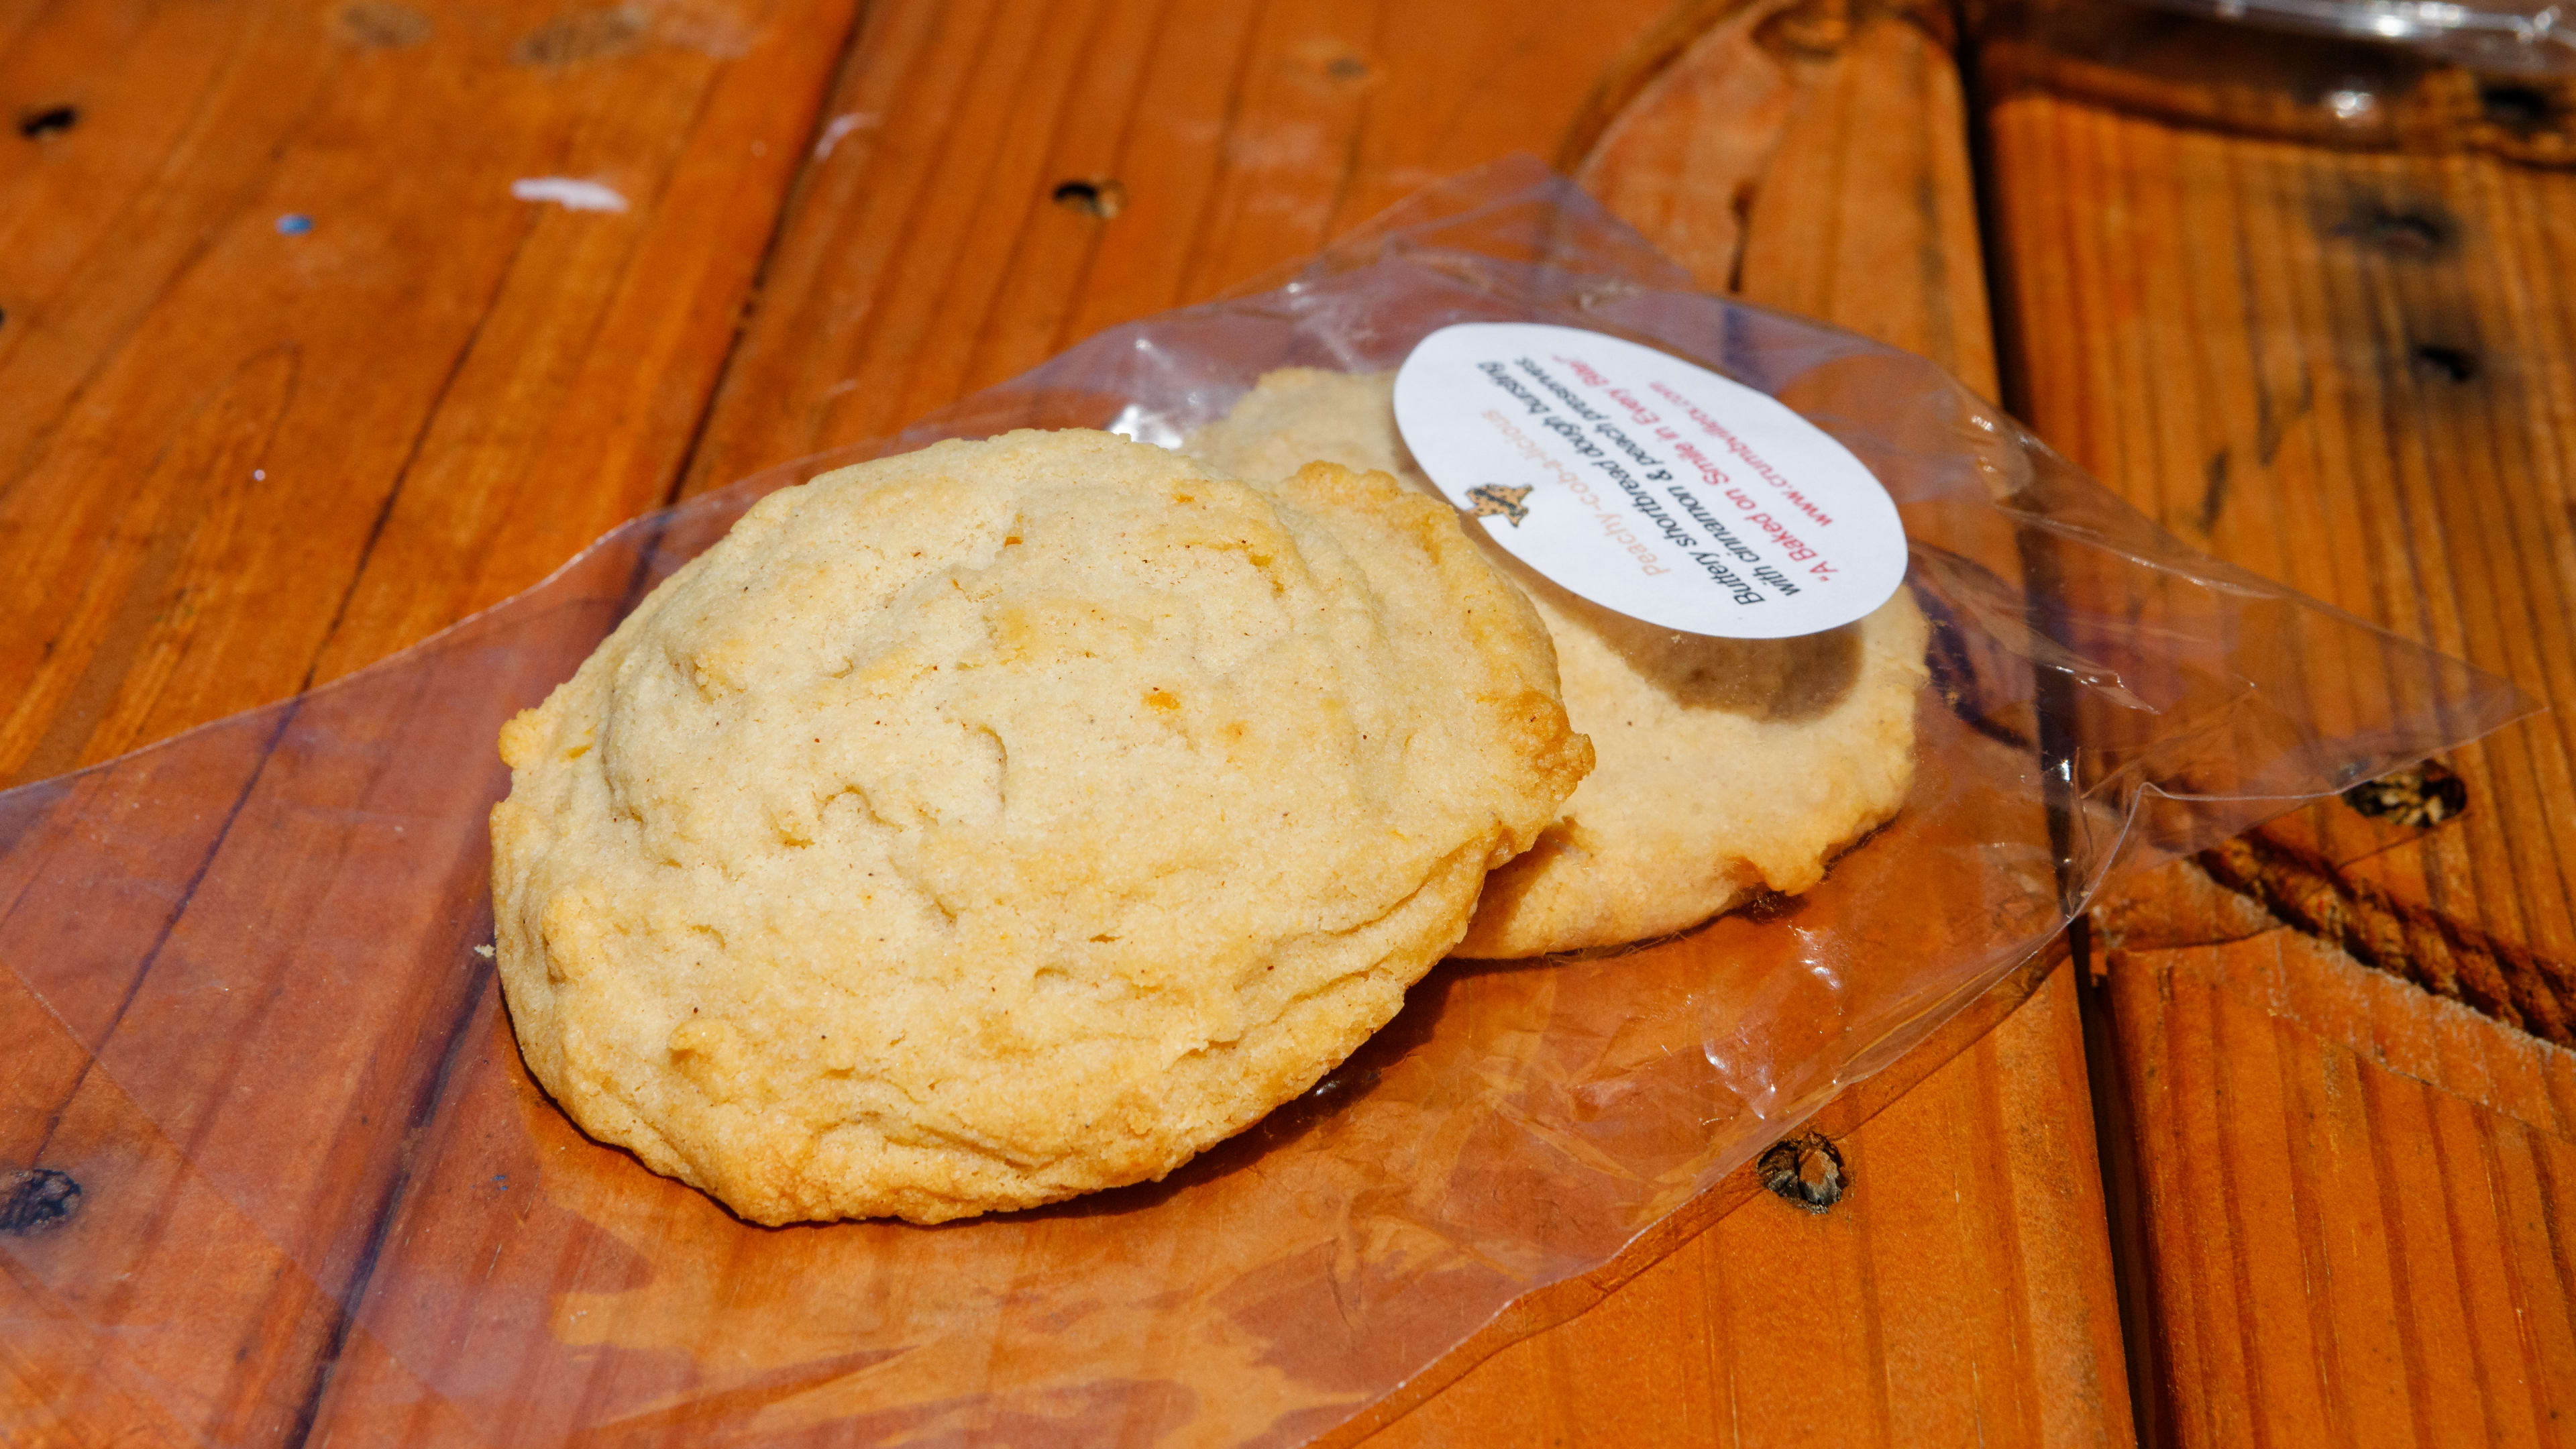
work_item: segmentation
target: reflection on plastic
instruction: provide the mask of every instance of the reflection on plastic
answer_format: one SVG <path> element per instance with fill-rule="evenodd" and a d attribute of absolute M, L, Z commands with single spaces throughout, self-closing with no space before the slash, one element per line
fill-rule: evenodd
<path fill-rule="evenodd" d="M 0 800 L 0 957 L 14 972 L 4 1168 L 45 1167 L 78 1182 L 80 1212 L 43 1233 L 0 1234 L 11 1349 L 89 1395 L 211 1442 L 885 1442 L 1301 1442 L 1389 1392 L 1530 1290 L 1593 1268 L 2043 946 L 2115 862 L 2157 861 L 2496 726 L 2521 706 L 2500 681 L 2184 549 L 1928 364 L 1852 336 L 1707 296 L 1568 184 L 1517 161 L 1433 189 L 1313 261 L 1287 286 L 1123 326 L 877 446 L 784 469 L 618 530 L 540 587 L 404 655 L 322 690 Z M 1936 625 L 1910 803 L 1811 893 L 1646 949 L 1568 962 L 1444 967 L 1416 988 L 1404 1014 L 1309 1094 L 1160 1183 L 938 1230 L 869 1223 L 763 1231 L 581 1136 L 528 1082 L 500 1013 L 490 967 L 484 814 L 506 784 L 492 741 L 501 722 L 565 676 L 637 596 L 716 537 L 759 493 L 848 459 L 1021 425 L 1102 425 L 1165 440 L 1218 416 L 1264 370 L 1290 364 L 1383 369 L 1442 324 L 1507 319 L 1562 321 L 1664 346 L 1781 398 L 1852 448 L 1892 489 L 1915 547 L 1909 585 Z"/>

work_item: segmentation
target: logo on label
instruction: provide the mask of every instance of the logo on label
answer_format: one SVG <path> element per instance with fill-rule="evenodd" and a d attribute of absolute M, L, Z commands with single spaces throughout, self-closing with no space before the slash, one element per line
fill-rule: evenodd
<path fill-rule="evenodd" d="M 1394 401 L 1399 431 L 1416 461 L 1454 505 L 1475 517 L 1498 545 L 1557 584 L 1610 609 L 1666 628 L 1724 638 L 1786 638 L 1840 627 L 1873 612 L 1900 588 L 1909 559 L 1901 522 L 1888 492 L 1849 449 L 1775 399 L 1666 352 L 1586 329 L 1531 323 L 1470 323 L 1441 328 L 1418 343 L 1398 373 Z M 1547 487 L 1544 517 L 1532 524 L 1528 498 L 1537 482 Z M 1498 485 L 1497 476 L 1531 478 L 1533 484 Z"/>
<path fill-rule="evenodd" d="M 1504 516 L 1516 527 L 1527 520 L 1528 510 L 1524 501 L 1532 490 L 1528 485 L 1515 487 L 1487 484 L 1468 489 L 1471 513 L 1477 517 Z"/>

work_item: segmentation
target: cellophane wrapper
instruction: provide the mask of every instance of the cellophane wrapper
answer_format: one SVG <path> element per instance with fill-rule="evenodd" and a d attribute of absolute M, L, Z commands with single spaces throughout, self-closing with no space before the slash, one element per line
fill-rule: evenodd
<path fill-rule="evenodd" d="M 1516 1301 L 1603 1266 L 2054 940 L 2106 875 L 2207 847 L 2276 813 L 2484 733 L 2524 708 L 2501 680 L 2184 547 L 1929 362 L 1851 334 L 1710 295 L 1565 180 L 1513 161 L 1425 191 L 1267 288 L 1118 327 L 884 441 L 783 467 L 620 527 L 534 589 L 357 675 L 91 769 L 0 795 L 0 960 L 9 967 L 0 1178 L 18 1208 L 0 1233 L 0 1329 L 23 1383 L 59 1386 L 54 1413 L 215 1444 L 1300 1443 L 1340 1425 L 1470 1344 L 1494 1347 Z M 1581 959 L 1443 964 L 1412 990 L 1402 1015 L 1312 1090 L 1159 1182 L 934 1230 L 878 1221 L 765 1230 L 581 1134 L 530 1081 L 490 965 L 487 811 L 508 789 L 495 733 L 569 674 L 630 606 L 768 491 L 853 460 L 1019 427 L 1097 426 L 1171 446 L 1280 365 L 1384 370 L 1441 325 L 1500 320 L 1563 322 L 1661 347 L 1773 395 L 1849 447 L 1891 490 L 1911 540 L 1908 588 L 1934 625 L 1910 799 L 1808 894 L 1645 948 Z"/>

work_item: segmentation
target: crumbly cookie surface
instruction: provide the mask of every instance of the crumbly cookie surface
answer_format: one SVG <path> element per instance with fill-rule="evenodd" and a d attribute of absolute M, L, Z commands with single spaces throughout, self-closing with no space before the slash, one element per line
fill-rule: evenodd
<path fill-rule="evenodd" d="M 1916 699 L 1925 680 L 1926 620 L 1905 591 L 1865 619 L 1829 633 L 1778 641 L 1718 640 L 1663 631 L 1586 603 L 1494 551 L 1545 619 L 1556 645 L 1568 715 L 1593 741 L 1599 762 L 1534 848 L 1492 875 L 1459 955 L 1507 958 L 1625 944 L 1689 928 L 1765 889 L 1792 895 L 1813 887 L 1836 852 L 1894 816 L 1913 780 Z M 1216 469 L 1251 479 L 1282 476 L 1316 457 L 1393 474 L 1433 493 L 1401 441 L 1392 410 L 1393 375 L 1287 369 L 1265 375 L 1226 417 L 1196 432 L 1184 446 Z"/>
<path fill-rule="evenodd" d="M 582 1126 L 764 1223 L 887 1215 L 929 1223 L 1157 1177 L 1306 1088 L 1396 1012 L 1407 987 L 1460 940 L 1487 871 L 1528 847 L 1590 764 L 1589 746 L 1565 724 L 1545 629 L 1441 507 L 1391 479 L 1322 465 L 1261 486 L 1212 477 L 1203 463 L 1103 434 L 1067 431 L 943 445 L 830 474 L 761 501 L 722 541 L 651 594 L 565 685 L 502 734 L 514 789 L 493 815 L 498 963 L 526 1062 Z"/>

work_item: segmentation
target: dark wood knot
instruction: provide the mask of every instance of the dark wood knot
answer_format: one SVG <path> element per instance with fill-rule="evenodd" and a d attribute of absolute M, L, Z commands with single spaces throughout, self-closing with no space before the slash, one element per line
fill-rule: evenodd
<path fill-rule="evenodd" d="M 0 1234 L 22 1236 L 57 1227 L 78 1211 L 83 1190 L 69 1174 L 52 1168 L 36 1168 L 16 1174 L 5 1200 L 0 1200 Z"/>
<path fill-rule="evenodd" d="M 2469 800 L 2466 782 L 2439 761 L 2429 760 L 2347 788 L 2341 796 L 2348 805 L 2364 815 L 2389 819 L 2400 826 L 2427 828 L 2463 813 Z"/>
<path fill-rule="evenodd" d="M 2521 135 L 2527 135 L 2548 126 L 2555 118 L 2556 107 L 2547 93 L 2534 85 L 2512 82 L 2490 82 L 2479 87 L 2478 96 L 2481 116 L 2488 122 Z"/>
<path fill-rule="evenodd" d="M 1842 1156 L 1831 1141 L 1819 1133 L 1811 1132 L 1775 1143 L 1757 1159 L 1757 1171 L 1764 1186 L 1783 1199 L 1812 1213 L 1823 1213 L 1841 1199 L 1849 1189 L 1851 1176 Z"/>

